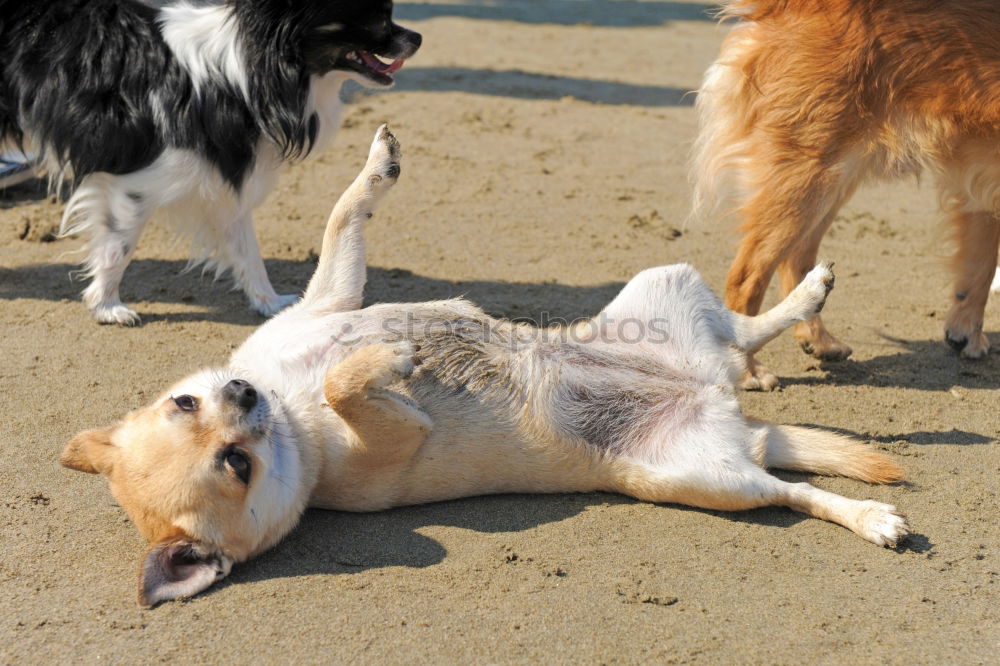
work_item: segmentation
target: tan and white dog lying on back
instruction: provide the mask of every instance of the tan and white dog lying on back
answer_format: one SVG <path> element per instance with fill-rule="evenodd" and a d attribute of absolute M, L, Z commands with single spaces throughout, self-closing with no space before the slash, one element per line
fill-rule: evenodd
<path fill-rule="evenodd" d="M 653 502 L 672 502 L 726 511 L 781 504 L 845 526 L 874 543 L 892 546 L 908 533 L 905 520 L 891 505 L 847 499 L 803 483 L 788 483 L 766 473 L 766 466 L 844 475 L 874 483 L 901 479 L 900 469 L 886 457 L 849 438 L 822 431 L 749 420 L 742 415 L 732 386 L 744 366 L 744 357 L 794 323 L 808 319 L 821 309 L 834 278 L 827 266 L 818 266 L 781 304 L 761 316 L 749 317 L 728 311 L 692 268 L 683 264 L 642 271 L 597 318 L 566 328 L 541 328 L 493 319 L 465 300 L 360 307 L 366 271 L 362 225 L 399 175 L 399 144 L 384 126 L 377 134 L 364 170 L 337 203 L 327 226 L 319 264 L 301 301 L 267 322 L 236 351 L 227 367 L 204 370 L 179 382 L 151 405 L 131 413 L 113 427 L 82 432 L 67 444 L 60 462 L 76 470 L 105 473 L 114 495 L 151 545 L 142 565 L 138 600 L 144 605 L 198 593 L 228 574 L 232 565 L 270 548 L 295 526 L 306 507 L 366 511 L 489 493 L 611 491 Z"/>

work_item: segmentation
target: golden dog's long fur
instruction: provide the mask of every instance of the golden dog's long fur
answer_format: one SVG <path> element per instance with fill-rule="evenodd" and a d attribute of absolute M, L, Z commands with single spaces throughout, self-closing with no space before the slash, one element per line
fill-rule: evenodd
<path fill-rule="evenodd" d="M 367 511 L 487 493 L 611 490 L 645 500 L 735 511 L 777 503 L 838 523 L 879 545 L 893 545 L 907 533 L 906 520 L 890 505 L 844 498 L 803 483 L 787 483 L 765 472 L 767 466 L 843 475 L 882 484 L 901 478 L 902 472 L 889 458 L 850 438 L 819 430 L 747 420 L 740 411 L 733 384 L 744 364 L 744 355 L 821 308 L 834 281 L 828 265 L 817 266 L 781 304 L 757 318 L 728 311 L 689 265 L 652 268 L 634 277 L 598 317 L 573 326 L 546 329 L 494 319 L 464 300 L 360 307 L 365 277 L 363 224 L 399 175 L 398 143 L 383 127 L 375 137 L 366 167 L 336 205 L 328 223 L 319 264 L 301 301 L 263 325 L 235 352 L 227 367 L 201 371 L 175 384 L 167 393 L 110 428 L 82 432 L 69 442 L 60 461 L 69 468 L 106 474 L 113 493 L 151 545 L 142 564 L 139 599 L 145 605 L 199 592 L 230 572 L 231 566 L 272 546 L 296 524 L 306 507 Z"/>
<path fill-rule="evenodd" d="M 864 181 L 929 171 L 935 179 L 956 240 L 953 304 L 946 321 L 946 340 L 964 356 L 977 359 L 987 353 L 989 343 L 982 329 L 984 308 L 996 267 L 1000 226 L 1000 2 L 992 0 L 739 0 L 724 3 L 724 16 L 739 19 L 706 76 L 698 97 L 701 130 L 696 149 L 696 206 L 706 212 L 717 205 L 738 210 L 745 234 L 727 279 L 726 304 L 734 310 L 751 315 L 759 311 L 768 282 L 777 268 L 783 294 L 788 294 L 816 262 L 820 242 L 841 206 Z M 852 350 L 829 333 L 818 316 L 796 326 L 795 335 L 807 352 L 828 360 L 845 359 Z M 751 372 L 744 380 L 747 388 L 772 388 L 778 380 L 751 360 Z"/>

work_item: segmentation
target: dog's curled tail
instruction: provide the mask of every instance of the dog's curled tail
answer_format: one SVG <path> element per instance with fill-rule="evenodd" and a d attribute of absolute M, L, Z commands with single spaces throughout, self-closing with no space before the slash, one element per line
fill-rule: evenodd
<path fill-rule="evenodd" d="M 766 430 L 765 448 L 762 464 L 768 468 L 775 468 L 849 477 L 872 483 L 886 484 L 902 480 L 905 475 L 901 467 L 888 457 L 856 439 L 830 432 L 812 428 L 793 426 L 778 426 L 765 424 Z"/>

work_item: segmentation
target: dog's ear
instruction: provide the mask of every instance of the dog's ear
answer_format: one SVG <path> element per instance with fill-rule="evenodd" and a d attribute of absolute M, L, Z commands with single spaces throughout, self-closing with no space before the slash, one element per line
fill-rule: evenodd
<path fill-rule="evenodd" d="M 228 556 L 216 552 L 185 536 L 176 536 L 153 544 L 146 553 L 140 573 L 138 601 L 141 606 L 149 608 L 163 601 L 193 596 L 203 591 L 226 576 L 231 571 L 232 561 Z"/>
<path fill-rule="evenodd" d="M 114 427 L 82 431 L 73 438 L 65 447 L 60 457 L 60 464 L 68 468 L 88 473 L 96 473 L 109 474 L 118 456 L 118 449 L 111 441 L 111 437 Z"/>

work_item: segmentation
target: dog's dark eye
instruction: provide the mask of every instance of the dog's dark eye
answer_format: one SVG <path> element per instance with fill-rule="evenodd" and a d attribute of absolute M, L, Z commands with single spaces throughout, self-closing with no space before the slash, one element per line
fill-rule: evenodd
<path fill-rule="evenodd" d="M 178 408 L 187 412 L 192 412 L 198 410 L 198 400 L 192 396 L 188 395 L 183 395 L 173 398 L 173 399 Z"/>
<path fill-rule="evenodd" d="M 231 446 L 226 448 L 223 452 L 224 460 L 225 464 L 230 468 L 245 485 L 248 485 L 251 473 L 251 463 L 248 455 L 244 452 Z"/>

